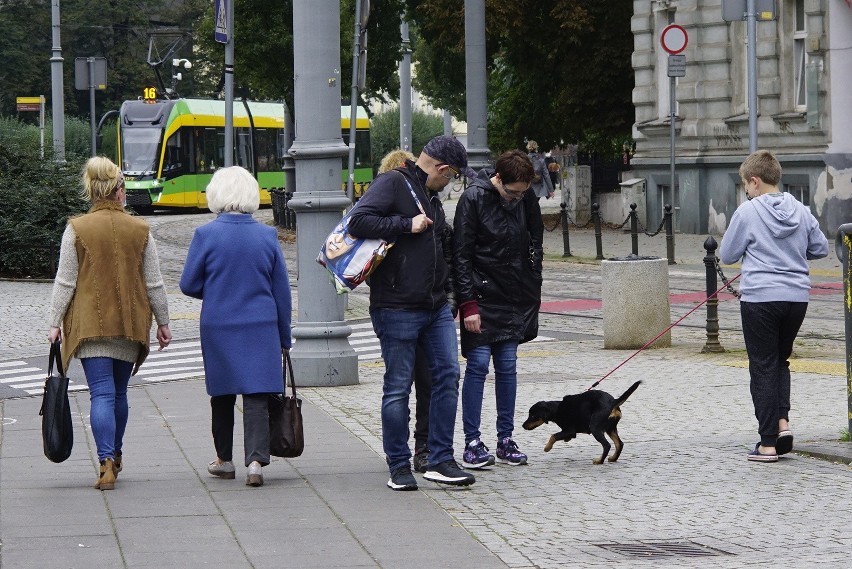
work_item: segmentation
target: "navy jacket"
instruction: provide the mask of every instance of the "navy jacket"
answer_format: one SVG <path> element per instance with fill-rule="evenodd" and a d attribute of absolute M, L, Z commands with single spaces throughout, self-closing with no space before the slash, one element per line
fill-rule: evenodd
<path fill-rule="evenodd" d="M 370 307 L 418 310 L 436 310 L 448 303 L 446 287 L 450 272 L 443 252 L 442 237 L 446 224 L 443 208 L 437 199 L 433 201 L 425 185 L 427 175 L 411 161 L 407 161 L 406 166 L 386 172 L 375 179 L 352 212 L 349 228 L 353 236 L 364 238 L 379 238 L 396 241 L 387 256 L 367 281 L 370 288 Z M 405 180 L 409 182 L 426 214 L 434 222 L 423 233 L 411 234 L 411 220 L 421 213 Z"/>

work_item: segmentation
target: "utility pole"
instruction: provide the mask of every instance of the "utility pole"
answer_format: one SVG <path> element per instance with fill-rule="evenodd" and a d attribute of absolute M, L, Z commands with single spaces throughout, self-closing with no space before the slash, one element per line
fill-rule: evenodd
<path fill-rule="evenodd" d="M 757 150 L 757 140 L 758 136 L 757 125 L 757 117 L 758 109 L 756 59 L 756 26 L 757 16 L 755 0 L 747 0 L 747 8 L 746 12 L 747 26 L 747 58 L 748 92 L 749 136 L 749 152 L 752 153 Z"/>
<path fill-rule="evenodd" d="M 408 22 L 403 21 L 400 26 L 403 56 L 399 66 L 400 84 L 400 99 L 399 103 L 400 113 L 400 149 L 412 152 L 412 111 L 411 88 L 411 53 Z"/>
<path fill-rule="evenodd" d="M 54 156 L 54 160 L 61 163 L 65 162 L 64 102 L 63 65 L 63 59 L 61 55 L 60 36 L 60 0 L 52 0 L 52 56 L 50 60 L 51 64 L 51 88 Z"/>
<path fill-rule="evenodd" d="M 225 121 L 224 144 L 224 166 L 234 166 L 234 141 L 233 118 L 234 83 L 234 26 L 233 22 L 234 12 L 234 4 L 235 0 L 230 0 L 226 2 L 227 14 L 227 42 L 225 45 L 225 59 L 224 63 L 225 83 L 224 87 L 225 93 Z"/>
<path fill-rule="evenodd" d="M 484 0 L 465 0 L 465 48 L 467 100 L 466 104 L 468 132 L 467 139 L 467 153 L 470 167 L 477 170 L 489 165 L 490 151 L 488 147 L 487 126 L 486 61 L 485 28 L 485 9 Z"/>
<path fill-rule="evenodd" d="M 342 211 L 352 203 L 341 190 L 342 159 L 349 150 L 342 140 L 340 126 L 341 75 L 340 66 L 340 23 L 339 0 L 293 0 L 295 140 L 289 151 L 296 163 L 296 191 L 288 206 L 297 212 L 298 315 L 293 334 L 295 341 L 291 354 L 295 372 L 303 386 L 334 386 L 358 383 L 358 358 L 348 341 L 351 329 L 344 320 L 345 297 L 337 295 L 327 272 L 315 259 L 326 236 L 340 220 Z"/>

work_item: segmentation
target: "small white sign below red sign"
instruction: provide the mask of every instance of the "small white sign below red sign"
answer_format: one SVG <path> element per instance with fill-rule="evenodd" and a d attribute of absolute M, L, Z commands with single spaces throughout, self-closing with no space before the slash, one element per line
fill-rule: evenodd
<path fill-rule="evenodd" d="M 686 30 L 681 26 L 676 24 L 672 24 L 665 27 L 662 32 L 660 41 L 663 48 L 668 54 L 675 55 L 681 53 L 686 49 L 688 42 L 688 36 Z"/>

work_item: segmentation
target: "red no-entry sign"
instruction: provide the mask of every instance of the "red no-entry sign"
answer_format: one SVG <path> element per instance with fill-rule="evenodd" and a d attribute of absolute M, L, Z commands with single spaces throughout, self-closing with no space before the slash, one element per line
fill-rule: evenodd
<path fill-rule="evenodd" d="M 665 51 L 672 55 L 678 54 L 686 49 L 688 41 L 688 36 L 686 30 L 681 26 L 676 24 L 672 24 L 665 27 L 662 32 L 660 41 L 662 46 Z"/>

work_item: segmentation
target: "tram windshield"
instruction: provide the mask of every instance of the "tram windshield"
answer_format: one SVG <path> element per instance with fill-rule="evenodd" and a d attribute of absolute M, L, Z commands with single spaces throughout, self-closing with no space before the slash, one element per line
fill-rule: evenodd
<path fill-rule="evenodd" d="M 122 143 L 122 169 L 125 174 L 133 176 L 151 175 L 156 173 L 157 167 L 159 146 L 163 132 L 162 128 L 124 128 L 121 133 Z"/>

